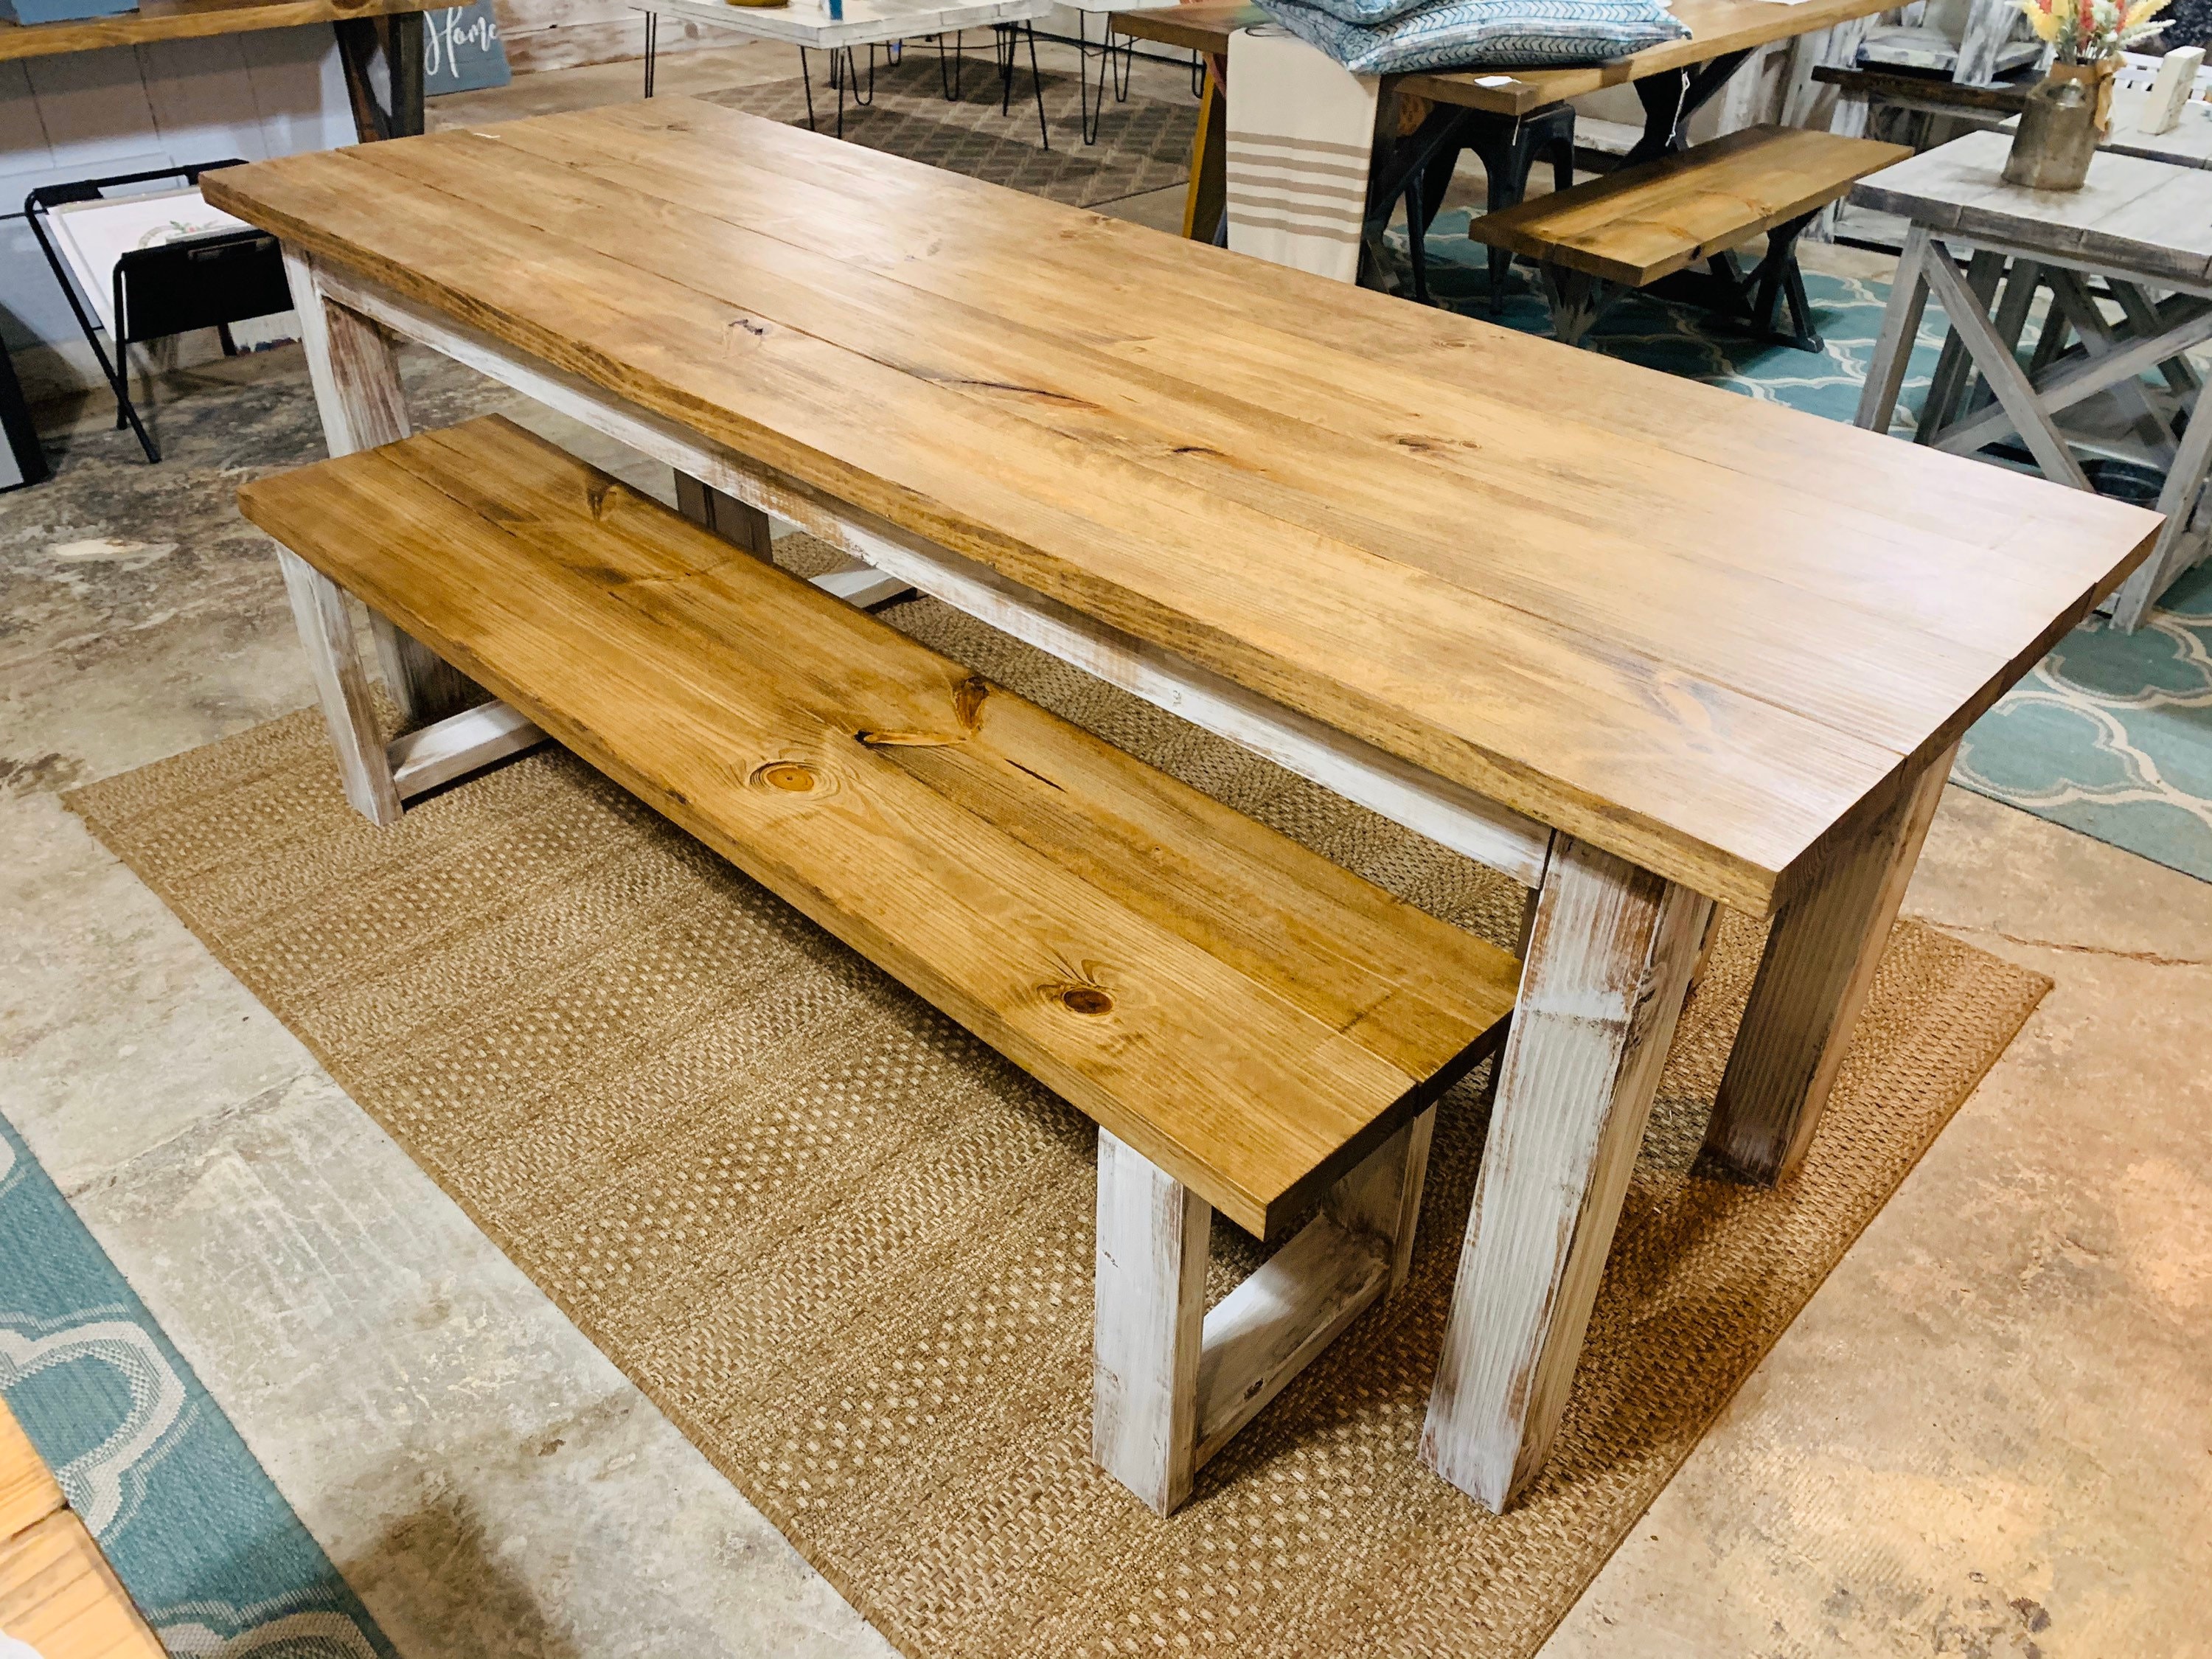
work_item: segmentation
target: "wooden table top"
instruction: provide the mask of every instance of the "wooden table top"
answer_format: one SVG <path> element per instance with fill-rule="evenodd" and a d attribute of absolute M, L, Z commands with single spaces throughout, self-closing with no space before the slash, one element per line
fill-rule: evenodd
<path fill-rule="evenodd" d="M 205 37 L 433 9 L 449 0 L 145 0 L 138 11 L 105 17 L 25 26 L 0 21 L 0 61 L 178 39 Z"/>
<path fill-rule="evenodd" d="M 2212 173 L 2102 149 L 2094 156 L 2086 185 L 2074 191 L 2043 191 L 2005 184 L 2002 175 L 2012 141 L 2009 134 L 1986 131 L 1965 136 L 1868 178 L 1853 189 L 1852 201 L 1972 242 L 1976 234 L 2114 271 L 2168 281 L 2200 293 L 2212 291 Z"/>
<path fill-rule="evenodd" d="M 1876 15 L 1887 9 L 1882 0 L 1805 0 L 1792 5 L 1772 0 L 1676 0 L 1671 11 L 1692 31 L 1692 36 L 1604 64 L 1554 70 L 1472 70 L 1407 75 L 1397 80 L 1400 89 L 1444 103 L 1517 116 L 1572 97 L 1824 28 L 1839 21 Z M 1270 21 L 1259 7 L 1244 0 L 1194 0 L 1170 9 L 1115 13 L 1114 27 L 1123 33 L 1186 49 L 1212 53 L 1226 52 L 1228 35 L 1237 29 Z"/>
<path fill-rule="evenodd" d="M 2130 507 L 686 99 L 660 100 L 258 163 L 209 175 L 209 199 L 327 259 L 840 500 L 1445 777 L 1754 915 L 1788 893 L 1829 832 L 1882 806 L 2148 551 L 2159 520 Z"/>

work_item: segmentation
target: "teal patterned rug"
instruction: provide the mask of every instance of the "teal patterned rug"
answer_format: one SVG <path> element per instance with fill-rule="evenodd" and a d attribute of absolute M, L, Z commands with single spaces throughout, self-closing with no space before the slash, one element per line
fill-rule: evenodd
<path fill-rule="evenodd" d="M 2073 634 L 1966 735 L 1953 780 L 1966 787 L 2206 880 L 2212 880 L 2212 561 L 2182 579 L 2135 635 L 2123 635 L 2096 618 Z M 1826 349 L 1818 356 L 1755 341 L 1705 312 L 1632 295 L 1609 312 L 1589 337 L 1594 349 L 1842 422 L 1852 420 L 1889 293 L 1886 283 L 1808 274 L 1806 283 Z M 1432 288 L 1442 303 L 1474 316 L 1489 317 L 1486 248 L 1465 238 L 1466 213 L 1440 215 L 1426 242 Z M 1908 373 L 1896 430 L 1907 434 L 1944 335 L 1941 311 L 1931 304 Z M 1549 333 L 1548 311 L 1528 270 L 1515 268 L 1500 323 L 1530 332 Z"/>
<path fill-rule="evenodd" d="M 393 1659 L 391 1647 L 222 1414 L 9 1125 L 0 1118 L 0 1392 L 169 1653 L 179 1659 L 253 1655 L 258 1659 Z"/>

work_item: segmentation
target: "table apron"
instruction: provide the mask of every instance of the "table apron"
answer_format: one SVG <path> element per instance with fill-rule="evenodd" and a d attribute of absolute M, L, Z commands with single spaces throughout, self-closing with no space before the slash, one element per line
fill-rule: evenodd
<path fill-rule="evenodd" d="M 314 264 L 322 295 L 402 337 L 419 342 L 740 501 L 788 521 L 879 570 L 1052 655 L 1531 888 L 1541 884 L 1553 832 L 1544 824 L 1153 645 L 1018 585 L 990 568 L 810 488 L 736 452 L 374 283 L 319 259 Z"/>

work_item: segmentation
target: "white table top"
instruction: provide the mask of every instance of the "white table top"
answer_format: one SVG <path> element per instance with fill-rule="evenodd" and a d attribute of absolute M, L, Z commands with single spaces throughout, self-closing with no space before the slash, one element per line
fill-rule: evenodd
<path fill-rule="evenodd" d="M 1852 201 L 1971 242 L 1986 239 L 2036 253 L 2204 292 L 2212 291 L 2212 173 L 2101 149 L 2093 159 L 2087 180 L 2078 191 L 2041 191 L 2004 184 L 2001 176 L 2011 144 L 2010 134 L 1984 131 L 1970 134 L 1869 176 L 1854 188 Z"/>
<path fill-rule="evenodd" d="M 641 8 L 757 36 L 807 46 L 830 48 L 890 41 L 1042 18 L 1051 9 L 1052 0 L 842 0 L 842 17 L 831 18 L 829 0 L 791 0 L 781 6 L 743 6 L 716 0 L 642 0 Z"/>

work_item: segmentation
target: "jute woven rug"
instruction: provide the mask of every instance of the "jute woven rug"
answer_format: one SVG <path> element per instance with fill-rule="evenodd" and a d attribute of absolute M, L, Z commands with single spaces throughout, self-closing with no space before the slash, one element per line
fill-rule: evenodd
<path fill-rule="evenodd" d="M 1758 929 L 1733 920 L 1680 1031 L 1551 1468 L 1521 1507 L 1495 1518 L 1419 1468 L 1414 1454 L 1485 1125 L 1473 1083 L 1443 1104 L 1410 1290 L 1366 1316 L 1202 1474 L 1194 1502 L 1163 1522 L 1088 1460 L 1093 1133 L 1081 1117 L 751 883 L 559 750 L 540 751 L 416 805 L 398 828 L 379 832 L 345 808 L 316 714 L 307 713 L 76 793 L 70 803 L 319 1058 L 349 1091 L 881 1631 L 914 1656 L 1528 1654 L 1538 1645 L 2025 1019 L 2048 983 L 1919 925 L 1897 929 L 1858 1041 L 1802 1176 L 1779 1193 L 1723 1184 L 1688 1170 L 1759 945 Z M 914 633 L 1443 915 L 1496 936 L 1510 928 L 1520 896 L 1504 882 L 925 600 L 893 608 Z M 1216 1296 L 1256 1260 L 1248 1240 L 1217 1226 Z"/>

